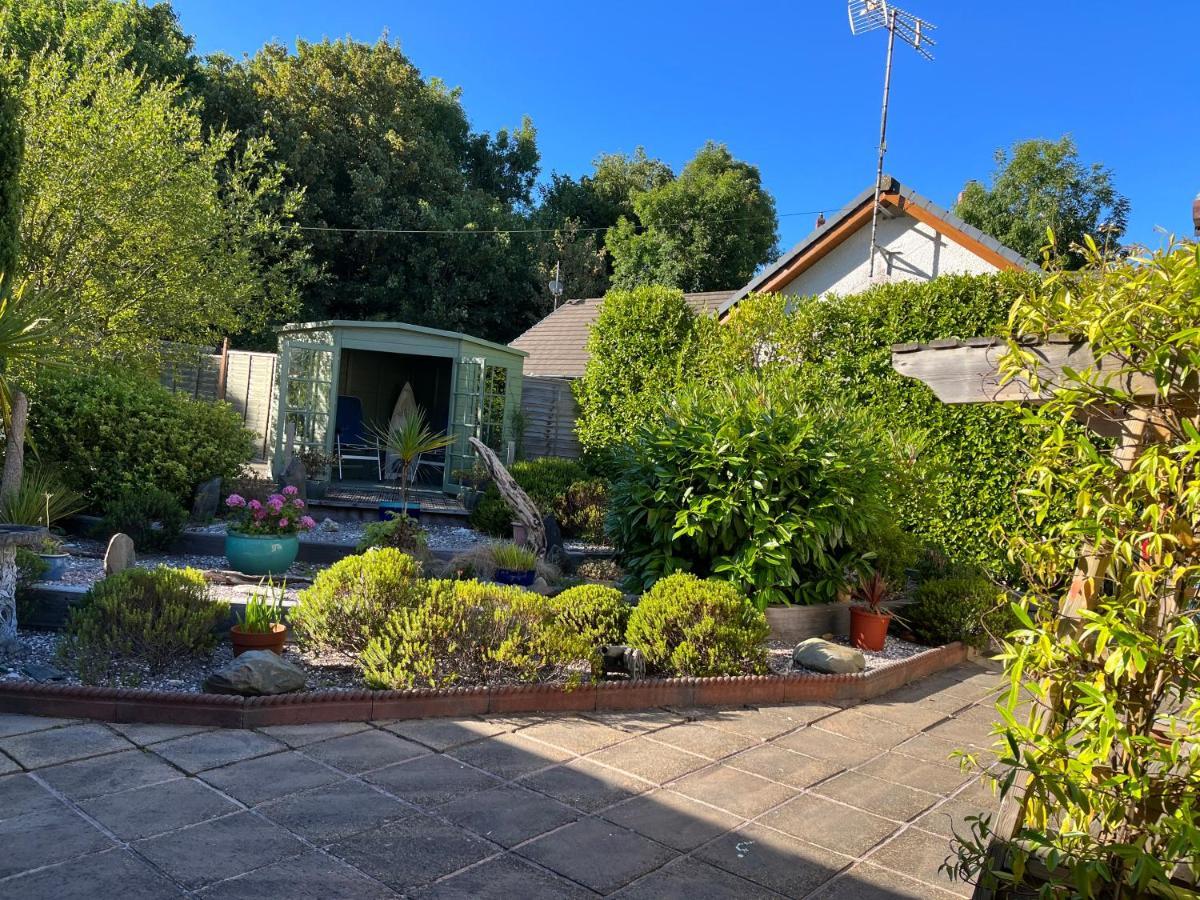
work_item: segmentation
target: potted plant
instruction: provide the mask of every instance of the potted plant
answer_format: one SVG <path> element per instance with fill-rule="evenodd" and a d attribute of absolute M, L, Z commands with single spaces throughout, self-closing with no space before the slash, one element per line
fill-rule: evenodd
<path fill-rule="evenodd" d="M 66 562 L 70 555 L 65 551 L 63 543 L 59 538 L 52 535 L 43 539 L 41 544 L 36 551 L 41 560 L 47 565 L 41 580 L 48 581 L 57 581 L 61 580 L 66 570 Z"/>
<path fill-rule="evenodd" d="M 253 593 L 248 599 L 238 623 L 231 627 L 230 632 L 235 657 L 248 650 L 270 650 L 281 656 L 288 629 L 282 621 L 282 602 L 286 587 L 286 580 L 278 589 L 269 578 L 260 584 L 260 590 Z"/>
<path fill-rule="evenodd" d="M 493 581 L 502 584 L 523 586 L 527 587 L 532 585 L 536 578 L 536 570 L 537 558 L 533 552 L 511 543 L 498 543 L 491 547 L 492 560 L 496 567 Z"/>
<path fill-rule="evenodd" d="M 852 644 L 861 649 L 875 651 L 883 651 L 889 624 L 895 614 L 881 605 L 891 596 L 891 588 L 881 574 L 873 572 L 870 578 L 861 575 L 852 593 L 853 604 L 850 609 L 850 636 Z"/>
<path fill-rule="evenodd" d="M 328 481 L 324 476 L 336 459 L 316 448 L 308 448 L 298 454 L 305 468 L 306 478 L 306 496 L 310 499 L 321 499 L 326 495 L 328 488 Z"/>
<path fill-rule="evenodd" d="M 299 550 L 299 533 L 315 528 L 315 521 L 304 512 L 305 506 L 296 487 L 288 485 L 281 492 L 270 495 L 265 502 L 254 499 L 248 501 L 239 494 L 231 494 L 224 503 L 232 515 L 228 526 L 225 543 L 226 556 L 232 568 L 243 574 L 259 576 L 282 574 L 294 562 Z"/>
<path fill-rule="evenodd" d="M 421 508 L 419 501 L 410 506 L 408 499 L 412 469 L 419 456 L 447 447 L 454 441 L 450 435 L 436 433 L 428 427 L 423 413 L 419 410 L 401 418 L 399 423 L 386 429 L 379 429 L 376 435 L 383 451 L 396 457 L 400 464 L 399 476 L 400 506 L 398 511 L 389 504 L 380 504 L 381 519 L 399 513 L 415 518 L 419 517 Z"/>

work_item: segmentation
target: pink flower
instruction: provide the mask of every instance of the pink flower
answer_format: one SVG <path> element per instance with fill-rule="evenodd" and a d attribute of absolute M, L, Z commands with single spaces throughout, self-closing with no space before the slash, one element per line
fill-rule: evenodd
<path fill-rule="evenodd" d="M 300 518 L 299 523 L 300 528 L 304 530 L 310 530 L 316 527 L 315 519 L 307 515 Z"/>
<path fill-rule="evenodd" d="M 293 485 L 286 485 L 282 491 L 282 495 L 287 496 L 292 496 L 298 494 L 298 489 Z"/>
<path fill-rule="evenodd" d="M 251 499 L 248 504 L 248 508 L 252 511 L 258 511 L 263 508 L 261 502 L 256 499 Z"/>
<path fill-rule="evenodd" d="M 285 517 L 280 519 L 278 523 L 280 528 L 284 528 L 288 527 L 289 523 L 289 519 Z"/>
<path fill-rule="evenodd" d="M 253 511 L 253 518 L 257 521 L 261 521 L 265 519 L 267 514 L 266 510 L 261 507 Z"/>
<path fill-rule="evenodd" d="M 268 508 L 274 513 L 278 513 L 282 511 L 284 504 L 283 498 L 278 495 L 273 495 L 268 499 L 267 504 Z"/>
<path fill-rule="evenodd" d="M 240 495 L 236 493 L 232 493 L 225 501 L 226 505 L 232 508 L 239 507 L 244 507 L 246 503 L 245 499 Z"/>
<path fill-rule="evenodd" d="M 305 502 L 299 498 L 295 498 L 291 504 L 295 509 L 302 510 L 305 508 Z"/>

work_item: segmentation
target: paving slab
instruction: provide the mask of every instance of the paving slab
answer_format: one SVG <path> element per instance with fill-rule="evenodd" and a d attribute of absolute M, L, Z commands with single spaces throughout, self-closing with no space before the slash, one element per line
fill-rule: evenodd
<path fill-rule="evenodd" d="M 368 831 L 328 847 L 330 852 L 375 879 L 404 894 L 499 852 L 496 846 L 456 826 L 448 825 L 423 814 L 415 814 L 410 818 Z"/>
<path fill-rule="evenodd" d="M 302 752 L 319 761 L 351 774 L 356 774 L 390 765 L 427 754 L 429 749 L 390 733 L 376 729 L 369 729 L 352 734 L 303 746 Z"/>
<path fill-rule="evenodd" d="M 868 858 L 870 863 L 907 875 L 939 889 L 969 897 L 973 890 L 973 885 L 950 880 L 939 868 L 954 853 L 950 838 L 935 834 L 914 827 L 907 829 L 871 853 Z"/>
<path fill-rule="evenodd" d="M 240 807 L 195 779 L 178 779 L 164 784 L 146 786 L 81 802 L 80 808 L 124 841 L 132 841 L 171 831 L 206 820 L 238 811 Z"/>
<path fill-rule="evenodd" d="M 74 801 L 85 800 L 117 792 L 164 782 L 184 777 L 180 771 L 157 756 L 140 749 L 133 749 L 103 756 L 57 765 L 39 771 L 39 776 L 57 791 Z"/>
<path fill-rule="evenodd" d="M 849 856 L 861 856 L 898 828 L 897 823 L 879 816 L 812 795 L 801 795 L 762 816 L 758 823 L 777 829 L 800 839 Z"/>
<path fill-rule="evenodd" d="M 0 878 L 113 848 L 115 843 L 73 810 L 59 803 L 56 807 L 47 807 L 0 821 Z"/>
<path fill-rule="evenodd" d="M 789 715 L 781 710 L 743 709 L 719 709 L 701 720 L 706 726 L 761 740 L 768 740 L 807 724 L 807 715 Z"/>
<path fill-rule="evenodd" d="M 193 891 L 214 882 L 237 876 L 306 852 L 306 846 L 285 830 L 250 812 L 242 812 L 136 842 L 133 847 L 157 867 Z"/>
<path fill-rule="evenodd" d="M 62 808 L 62 803 L 51 792 L 31 776 L 26 774 L 14 774 L 0 777 L 0 821 L 44 810 Z"/>
<path fill-rule="evenodd" d="M 971 776 L 957 768 L 924 762 L 902 753 L 888 752 L 858 767 L 856 771 L 941 795 L 950 794 L 967 782 Z"/>
<path fill-rule="evenodd" d="M 344 775 L 295 751 L 285 752 L 247 760 L 203 772 L 200 778 L 244 804 L 251 806 L 332 783 L 344 779 Z"/>
<path fill-rule="evenodd" d="M 386 730 L 437 751 L 443 751 L 491 736 L 513 730 L 511 724 L 472 718 L 459 719 L 449 718 L 401 720 L 383 725 Z"/>
<path fill-rule="evenodd" d="M 767 744 L 747 750 L 724 761 L 727 766 L 751 773 L 796 788 L 808 787 L 826 779 L 844 770 L 843 766 L 833 761 L 814 758 L 773 744 Z"/>
<path fill-rule="evenodd" d="M 299 725 L 268 726 L 256 730 L 293 748 L 303 747 L 310 744 L 356 733 L 368 729 L 369 725 L 363 722 L 330 722 Z"/>
<path fill-rule="evenodd" d="M 378 785 L 388 792 L 408 802 L 426 809 L 434 807 L 468 794 L 488 789 L 499 784 L 499 779 L 450 757 L 442 755 L 430 755 L 372 771 L 363 776 L 365 780 Z"/>
<path fill-rule="evenodd" d="M 658 785 L 672 781 L 690 772 L 711 765 L 711 761 L 704 757 L 663 744 L 653 742 L 644 736 L 591 753 L 587 759 L 610 767 Z"/>
<path fill-rule="evenodd" d="M 464 745 L 449 752 L 452 757 L 504 779 L 511 779 L 563 761 L 574 756 L 571 752 L 527 739 L 517 734 L 501 734 L 476 743 Z"/>
<path fill-rule="evenodd" d="M 884 748 L 859 742 L 851 738 L 828 731 L 816 726 L 810 726 L 780 737 L 771 743 L 775 746 L 797 751 L 811 757 L 832 761 L 846 768 L 857 766 L 882 753 Z"/>
<path fill-rule="evenodd" d="M 560 900 L 578 900 L 595 897 L 594 893 L 546 871 L 516 856 L 507 854 L 488 860 L 409 894 L 409 896 L 423 900 L 508 900 L 515 897 L 538 898 L 556 898 Z"/>
<path fill-rule="evenodd" d="M 574 760 L 533 774 L 521 780 L 521 784 L 550 796 L 576 809 L 587 812 L 594 812 L 652 789 L 651 783 L 623 772 L 606 767 L 585 758 Z"/>
<path fill-rule="evenodd" d="M 5 714 L 0 716 L 0 738 L 58 727 L 75 724 L 80 724 L 81 720 L 18 714 Z"/>
<path fill-rule="evenodd" d="M 274 739 L 253 731 L 234 729 L 220 729 L 174 739 L 152 745 L 151 751 L 189 774 L 194 774 L 240 761 L 285 750 L 285 745 Z"/>
<path fill-rule="evenodd" d="M 135 744 L 142 746 L 147 746 L 164 741 L 212 730 L 211 728 L 204 726 L 181 725 L 154 723 L 108 723 L 108 727 L 116 731 Z"/>
<path fill-rule="evenodd" d="M 238 877 L 220 882 L 200 892 L 199 896 L 208 900 L 269 900 L 273 898 L 287 898 L 291 900 L 390 900 L 400 895 L 332 856 L 317 852 L 308 852 L 301 856 L 260 868 Z"/>
<path fill-rule="evenodd" d="M 765 900 L 781 897 L 777 893 L 694 858 L 685 858 L 673 862 L 642 878 L 613 895 L 624 900 Z"/>
<path fill-rule="evenodd" d="M 701 848 L 696 855 L 708 863 L 789 897 L 805 896 L 854 863 L 853 858 L 804 841 L 760 825 L 749 824 L 725 835 Z"/>
<path fill-rule="evenodd" d="M 916 734 L 921 728 L 912 724 L 899 724 L 871 716 L 856 708 L 852 708 L 820 720 L 814 727 L 821 730 L 833 733 L 865 745 L 888 749 Z"/>
<path fill-rule="evenodd" d="M 635 832 L 598 818 L 586 818 L 520 847 L 516 852 L 600 893 L 609 893 L 662 865 L 676 856 L 676 852 Z"/>
<path fill-rule="evenodd" d="M 956 895 L 909 877 L 865 863 L 859 863 L 837 879 L 826 884 L 811 896 L 811 900 L 952 900 Z"/>
<path fill-rule="evenodd" d="M 293 795 L 258 807 L 258 811 L 268 819 L 318 846 L 325 845 L 365 830 L 378 827 L 413 814 L 411 807 L 365 784 L 355 781 L 343 781 Z"/>
<path fill-rule="evenodd" d="M 99 723 L 89 723 L 24 733 L 0 740 L 0 749 L 26 769 L 33 769 L 134 748 L 132 743 Z"/>
<path fill-rule="evenodd" d="M 814 793 L 881 816 L 899 821 L 909 821 L 932 806 L 941 799 L 938 795 L 918 790 L 858 772 L 846 772 L 820 784 L 812 789 Z"/>
<path fill-rule="evenodd" d="M 539 724 L 523 729 L 520 733 L 522 737 L 533 739 L 579 755 L 585 754 L 629 739 L 629 734 L 616 728 L 580 718 L 571 717 Z"/>
<path fill-rule="evenodd" d="M 701 722 L 692 722 L 673 726 L 656 732 L 646 738 L 651 741 L 660 742 L 715 760 L 723 758 L 756 745 L 758 740 L 743 735 L 713 727 Z"/>
<path fill-rule="evenodd" d="M 756 775 L 727 767 L 714 767 L 683 777 L 670 785 L 671 789 L 687 796 L 744 818 L 755 817 L 793 797 L 797 793 L 794 788 L 768 780 Z"/>
<path fill-rule="evenodd" d="M 661 708 L 646 710 L 620 710 L 600 711 L 585 713 L 583 717 L 635 734 L 645 734 L 685 721 L 687 717 L 668 709 Z"/>
<path fill-rule="evenodd" d="M 110 897 L 125 900 L 173 900 L 184 896 L 183 892 L 170 881 L 127 850 L 115 849 L 88 856 L 77 865 L 70 862 L 28 873 L 0 884 L 0 899 L 10 900 L 105 900 Z"/>
<path fill-rule="evenodd" d="M 22 771 L 20 766 L 11 758 L 0 751 L 0 776 Z"/>
<path fill-rule="evenodd" d="M 971 834 L 971 818 L 990 814 L 994 820 L 999 804 L 997 799 L 990 804 L 986 804 L 957 799 L 951 799 L 935 807 L 915 820 L 914 824 L 923 829 L 945 837 L 953 837 L 957 834 L 967 836 Z"/>
<path fill-rule="evenodd" d="M 438 808 L 436 814 L 464 827 L 481 836 L 508 848 L 578 819 L 580 812 L 541 794 L 511 785 L 506 785 L 494 789 L 469 795 Z"/>
<path fill-rule="evenodd" d="M 741 824 L 742 817 L 712 807 L 670 790 L 659 789 L 606 810 L 600 815 L 606 819 L 682 852 L 690 851 Z"/>

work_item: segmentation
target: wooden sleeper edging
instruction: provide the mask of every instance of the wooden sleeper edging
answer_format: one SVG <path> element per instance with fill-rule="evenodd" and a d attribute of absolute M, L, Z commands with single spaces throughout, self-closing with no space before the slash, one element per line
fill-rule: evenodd
<path fill-rule="evenodd" d="M 870 672 L 840 675 L 802 674 L 653 679 L 573 685 L 546 684 L 401 690 L 314 691 L 259 697 L 0 681 L 0 712 L 121 722 L 163 723 L 251 728 L 273 725 L 546 712 L 575 712 L 649 709 L 661 707 L 764 705 L 811 701 L 852 701 L 872 698 L 967 660 L 967 648 L 956 642 Z"/>

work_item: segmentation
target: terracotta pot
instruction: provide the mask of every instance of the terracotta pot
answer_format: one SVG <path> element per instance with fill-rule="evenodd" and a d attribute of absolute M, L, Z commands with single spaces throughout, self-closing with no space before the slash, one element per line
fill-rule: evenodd
<path fill-rule="evenodd" d="M 873 613 L 860 606 L 852 606 L 850 610 L 850 636 L 852 644 L 861 649 L 875 651 L 883 651 L 888 628 L 892 616 L 888 614 L 881 614 Z"/>
<path fill-rule="evenodd" d="M 270 650 L 281 656 L 282 654 L 287 632 L 287 625 L 277 623 L 273 625 L 271 632 L 244 632 L 239 624 L 231 627 L 230 632 L 235 657 L 248 650 Z"/>

